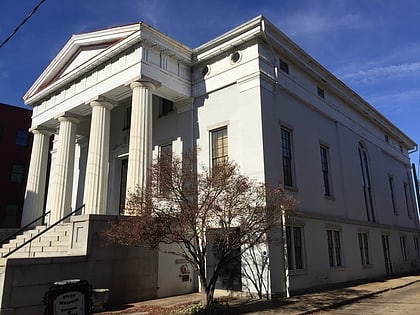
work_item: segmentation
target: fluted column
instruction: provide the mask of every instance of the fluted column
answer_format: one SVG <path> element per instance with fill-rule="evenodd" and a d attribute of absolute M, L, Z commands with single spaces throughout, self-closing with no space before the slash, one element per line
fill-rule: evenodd
<path fill-rule="evenodd" d="M 147 178 L 148 170 L 152 160 L 152 90 L 156 89 L 153 83 L 145 81 L 137 81 L 130 84 L 130 88 L 132 89 L 132 106 L 130 130 L 129 149 L 127 176 L 127 193 L 131 192 L 137 187 L 145 187 L 147 183 Z"/>
<path fill-rule="evenodd" d="M 28 224 L 39 217 L 43 214 L 44 206 L 48 158 L 49 140 L 52 133 L 50 130 L 41 128 L 34 128 L 30 130 L 34 135 L 30 162 L 23 209 L 21 224 L 22 227 Z M 33 226 L 42 224 L 42 219 L 33 224 Z"/>
<path fill-rule="evenodd" d="M 60 124 L 57 150 L 52 177 L 52 198 L 50 219 L 49 223 L 52 224 L 61 219 L 62 217 L 71 212 L 71 208 L 72 188 L 74 168 L 76 131 L 76 124 L 80 121 L 76 118 L 71 116 L 62 116 L 58 118 Z"/>
<path fill-rule="evenodd" d="M 110 102 L 102 101 L 93 101 L 89 104 L 92 108 L 92 114 L 90 132 L 85 182 L 84 193 L 85 214 L 105 214 L 106 212 L 108 173 L 109 147 L 110 129 L 110 111 L 113 106 Z"/>

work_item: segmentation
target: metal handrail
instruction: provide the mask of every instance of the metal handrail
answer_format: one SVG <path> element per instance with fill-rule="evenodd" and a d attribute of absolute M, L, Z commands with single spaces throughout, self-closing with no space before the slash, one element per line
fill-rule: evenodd
<path fill-rule="evenodd" d="M 23 243 L 9 252 L 4 255 L 3 258 L 6 258 L 23 247 L 30 243 L 35 239 L 39 237 L 45 233 L 50 230 L 57 225 L 62 222 L 69 217 L 79 211 L 85 207 L 85 204 L 83 204 L 83 205 L 71 212 L 62 218 L 60 220 L 49 226 L 44 230 L 40 231 L 39 233 Z"/>
<path fill-rule="evenodd" d="M 51 211 L 49 211 L 45 213 L 31 222 L 26 225 L 13 233 L 7 236 L 0 241 L 0 244 L 1 246 L 11 239 L 19 234 L 24 231 L 34 223 L 48 215 Z"/>

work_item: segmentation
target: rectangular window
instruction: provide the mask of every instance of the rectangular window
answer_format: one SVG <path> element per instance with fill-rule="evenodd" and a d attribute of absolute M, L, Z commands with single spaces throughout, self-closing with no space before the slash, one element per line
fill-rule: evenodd
<path fill-rule="evenodd" d="M 281 59 L 279 59 L 279 62 L 280 70 L 286 73 L 287 74 L 289 74 L 289 67 L 288 63 L 285 62 Z"/>
<path fill-rule="evenodd" d="M 365 145 L 359 142 L 359 148 L 358 148 L 361 170 L 362 176 L 363 192 L 366 210 L 367 217 L 368 221 L 376 222 L 375 213 L 373 205 L 372 187 L 370 179 L 369 163 Z"/>
<path fill-rule="evenodd" d="M 17 219 L 18 218 L 19 206 L 16 204 L 7 204 L 5 208 L 5 210 L 2 225 L 4 227 L 14 227 L 18 226 Z"/>
<path fill-rule="evenodd" d="M 29 135 L 28 131 L 20 129 L 19 128 L 16 132 L 16 145 L 20 146 L 24 146 L 24 147 L 28 145 L 28 139 Z"/>
<path fill-rule="evenodd" d="M 171 192 L 170 186 L 172 183 L 172 144 L 166 144 L 168 145 L 163 145 L 159 147 L 159 194 L 166 196 Z"/>
<path fill-rule="evenodd" d="M 324 190 L 324 195 L 327 196 L 331 196 L 330 183 L 329 164 L 328 147 L 320 145 L 320 149 L 321 161 L 321 166 L 323 178 Z"/>
<path fill-rule="evenodd" d="M 13 163 L 12 165 L 11 174 L 10 178 L 11 182 L 16 183 L 23 183 L 24 179 L 24 175 L 25 165 L 22 163 Z"/>
<path fill-rule="evenodd" d="M 160 56 L 160 68 L 164 69 L 162 70 L 167 70 L 167 57 L 161 53 Z"/>
<path fill-rule="evenodd" d="M 361 264 L 364 265 L 369 265 L 370 263 L 369 252 L 368 233 L 358 233 L 359 247 L 361 260 Z"/>
<path fill-rule="evenodd" d="M 128 130 L 130 129 L 131 119 L 132 108 L 131 106 L 127 106 L 125 109 L 124 117 L 124 121 L 123 130 Z"/>
<path fill-rule="evenodd" d="M 410 209 L 410 206 L 408 192 L 408 187 L 407 183 L 403 183 L 403 187 L 405 200 L 406 208 L 408 216 L 409 217 L 411 218 L 412 217 Z"/>
<path fill-rule="evenodd" d="M 166 116 L 167 115 L 171 112 L 173 111 L 173 102 L 167 99 L 163 98 L 159 98 L 159 112 L 158 117 Z"/>
<path fill-rule="evenodd" d="M 406 244 L 406 237 L 404 236 L 400 236 L 400 244 L 402 256 L 403 261 L 406 262 L 408 261 L 407 251 Z"/>
<path fill-rule="evenodd" d="M 415 235 L 414 240 L 415 252 L 417 260 L 418 259 L 420 259 L 420 237 L 416 236 Z"/>
<path fill-rule="evenodd" d="M 227 161 L 228 159 L 228 139 L 227 128 L 226 126 L 222 128 L 221 128 L 211 131 L 211 144 L 212 150 L 211 154 L 212 154 L 211 158 L 212 162 L 212 168 L 214 168 L 219 165 L 221 165 Z"/>
<path fill-rule="evenodd" d="M 288 267 L 291 270 L 296 270 L 303 269 L 304 264 L 303 263 L 303 246 L 302 227 L 296 226 L 286 226 L 286 239 L 287 245 Z"/>
<path fill-rule="evenodd" d="M 294 186 L 293 171 L 293 163 L 292 148 L 291 135 L 291 131 L 285 128 L 281 128 L 282 148 L 283 175 L 284 185 L 289 186 Z"/>
<path fill-rule="evenodd" d="M 329 257 L 329 261 L 330 267 L 338 267 L 342 266 L 341 242 L 340 231 L 334 230 L 333 230 L 327 230 L 328 253 Z"/>
<path fill-rule="evenodd" d="M 325 92 L 322 88 L 318 87 L 317 88 L 317 92 L 318 96 L 324 99 L 325 99 Z"/>
<path fill-rule="evenodd" d="M 395 215 L 398 215 L 398 211 L 397 211 L 395 199 L 394 186 L 393 177 L 391 176 L 389 176 L 389 182 L 390 194 L 392 203 L 393 211 Z"/>

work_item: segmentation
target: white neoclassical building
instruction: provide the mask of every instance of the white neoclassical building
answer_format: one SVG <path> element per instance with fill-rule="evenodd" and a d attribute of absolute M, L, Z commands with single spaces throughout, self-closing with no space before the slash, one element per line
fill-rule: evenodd
<path fill-rule="evenodd" d="M 413 141 L 369 104 L 294 43 L 265 18 L 261 15 L 193 50 L 144 23 L 116 27 L 72 36 L 24 96 L 25 103 L 33 107 L 32 130 L 34 137 L 22 224 L 30 223 L 48 210 L 47 224 L 51 225 L 84 204 L 82 213 L 71 217 L 69 235 L 68 250 L 53 260 L 67 276 L 77 275 L 72 266 L 79 264 L 79 273 L 92 282 L 119 291 L 131 286 L 141 293 L 130 295 L 126 300 L 194 291 L 197 286 L 194 276 L 179 273 L 183 261 L 153 253 L 136 258 L 133 252 L 107 252 L 95 237 L 95 229 L 111 216 L 120 214 L 128 191 L 137 185 L 143 186 L 152 157 L 161 151 L 181 153 L 199 145 L 198 161 L 209 166 L 218 159 L 227 156 L 238 163 L 246 174 L 262 182 L 283 185 L 298 201 L 297 215 L 287 219 L 285 226 L 287 246 L 269 245 L 266 252 L 269 264 L 267 287 L 270 294 L 277 295 L 344 282 L 420 270 L 420 236 L 418 208 L 408 153 L 418 147 Z M 117 273 L 101 279 L 87 270 L 100 265 L 104 272 Z M 143 266 L 146 273 L 127 276 L 134 262 Z M 37 253 L 12 268 L 21 268 L 38 257 L 51 257 Z M 238 289 L 247 291 L 248 281 L 243 277 Z M 40 264 L 54 270 L 50 261 Z M 139 281 L 150 285 L 137 288 Z M 114 295 L 115 301 L 123 299 Z"/>

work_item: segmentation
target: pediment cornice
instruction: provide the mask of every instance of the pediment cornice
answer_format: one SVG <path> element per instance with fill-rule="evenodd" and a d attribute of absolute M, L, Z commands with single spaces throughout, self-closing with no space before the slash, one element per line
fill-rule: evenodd
<path fill-rule="evenodd" d="M 124 49 L 129 45 L 133 45 L 138 37 L 140 27 L 140 23 L 106 29 L 92 32 L 73 35 L 57 55 L 42 73 L 24 96 L 25 103 L 33 104 L 33 99 L 42 92 L 51 91 L 56 87 L 71 80 L 75 77 L 87 72 L 104 60 L 110 58 Z"/>
<path fill-rule="evenodd" d="M 81 34 L 73 35 L 70 39 L 26 93 L 23 98 L 26 104 L 30 105 L 34 105 L 48 95 L 55 92 L 60 88 L 71 83 L 88 72 L 104 63 L 113 57 L 121 53 L 140 42 L 147 46 L 158 50 L 183 62 L 188 63 L 191 61 L 191 56 L 192 50 L 151 27 L 143 22 L 139 23 L 105 29 Z"/>

